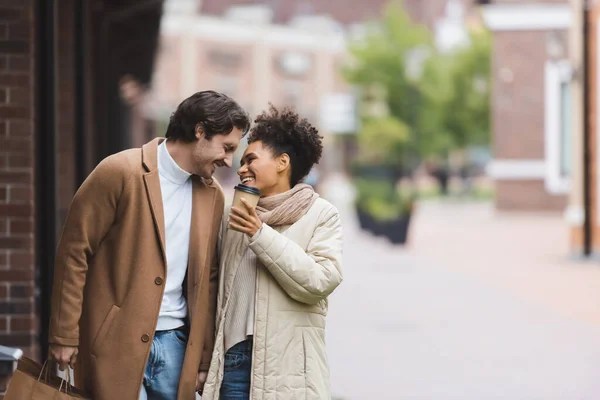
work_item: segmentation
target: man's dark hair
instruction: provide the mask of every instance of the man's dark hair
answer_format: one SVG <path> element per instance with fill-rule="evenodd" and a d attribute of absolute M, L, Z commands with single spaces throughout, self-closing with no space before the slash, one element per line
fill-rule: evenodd
<path fill-rule="evenodd" d="M 260 141 L 273 152 L 276 157 L 285 153 L 290 157 L 291 169 L 291 176 L 290 181 L 292 188 L 304 179 L 308 174 L 313 166 L 319 162 L 323 152 L 322 139 L 317 129 L 310 124 L 306 118 L 301 119 L 295 111 L 287 107 L 280 111 L 271 104 L 269 110 L 258 115 L 248 137 L 248 144 Z"/>
<path fill-rule="evenodd" d="M 178 140 L 185 142 L 192 142 L 196 140 L 195 133 L 196 126 L 199 124 L 208 140 L 212 139 L 213 136 L 219 134 L 228 134 L 232 131 L 234 127 L 240 129 L 245 136 L 250 127 L 250 118 L 246 112 L 239 104 L 229 97 L 224 94 L 213 91 L 202 91 L 194 94 L 180 103 L 175 112 L 171 115 L 168 127 L 165 136 L 167 139 Z"/>

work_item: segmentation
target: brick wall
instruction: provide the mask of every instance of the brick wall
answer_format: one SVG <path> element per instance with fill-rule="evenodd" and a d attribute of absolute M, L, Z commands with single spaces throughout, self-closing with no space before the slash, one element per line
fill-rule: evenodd
<path fill-rule="evenodd" d="M 35 178 L 37 136 L 37 132 L 51 134 L 54 130 L 45 131 L 43 126 L 36 126 L 37 75 L 36 66 L 36 37 L 37 15 L 37 6 L 46 4 L 44 0 L 0 0 L 0 345 L 20 347 L 27 356 L 38 359 L 40 355 L 39 342 L 39 310 L 35 310 L 36 284 L 35 222 L 58 215 L 57 234 L 62 226 L 63 218 L 77 185 L 75 178 L 78 159 L 75 144 L 75 92 L 76 72 L 89 74 L 85 82 L 84 99 L 77 99 L 85 108 L 83 124 L 86 172 L 90 170 L 96 162 L 98 135 L 96 113 L 104 98 L 93 91 L 97 85 L 117 85 L 116 81 L 101 83 L 103 75 L 97 72 L 107 67 L 101 63 L 108 59 L 98 52 L 95 33 L 101 23 L 102 7 L 84 0 L 85 38 L 85 64 L 82 71 L 75 71 L 75 0 L 61 0 L 55 3 L 55 46 L 56 72 L 55 76 L 56 134 L 56 184 L 57 204 L 51 215 L 35 215 L 35 179 L 41 182 L 45 174 L 54 174 L 53 170 L 41 171 L 42 178 Z M 46 268 L 53 261 L 50 255 L 39 262 Z M 0 376 L 0 400 L 6 381 Z M 142 75 L 146 68 L 145 64 L 137 71 Z M 156 22 L 154 19 L 149 29 L 153 29 Z M 49 304 L 44 298 L 41 305 Z M 153 16 L 160 15 L 154 9 Z M 40 231 L 40 237 L 48 232 Z M 128 60 L 132 65 L 136 60 Z M 46 250 L 40 245 L 40 251 Z"/>
<path fill-rule="evenodd" d="M 326 1 L 320 0 L 278 0 L 272 7 L 274 14 L 274 23 L 287 23 L 296 15 L 326 14 L 344 24 L 360 23 L 380 16 L 383 8 L 390 0 L 354 0 L 351 7 L 348 6 L 348 0 L 330 0 Z M 436 19 L 443 15 L 448 0 L 404 0 L 405 8 L 414 20 L 433 28 L 435 24 Z M 201 13 L 211 15 L 222 15 L 230 6 L 245 4 L 266 4 L 264 0 L 203 0 L 200 7 Z M 468 13 L 475 12 L 475 0 L 461 0 Z M 559 2 L 565 0 L 554 0 Z"/>
<path fill-rule="evenodd" d="M 504 31 L 494 33 L 492 67 L 493 90 L 492 101 L 492 129 L 493 155 L 495 159 L 524 160 L 545 160 L 545 89 L 544 72 L 547 59 L 546 44 L 548 31 Z M 497 193 L 496 205 L 499 210 L 530 209 L 563 211 L 566 203 L 566 196 L 550 194 L 545 189 L 543 179 L 530 181 L 501 181 L 496 183 Z M 567 44 L 566 31 L 561 31 L 563 42 Z"/>
<path fill-rule="evenodd" d="M 543 211 L 564 210 L 567 204 L 567 200 L 566 196 L 549 196 L 544 187 L 544 182 L 539 180 L 524 180 L 522 181 L 499 181 L 495 183 L 496 193 L 496 208 L 503 211 Z"/>
<path fill-rule="evenodd" d="M 275 23 L 288 23 L 295 15 L 304 15 L 319 14 L 328 15 L 344 24 L 350 24 L 363 22 L 381 16 L 381 11 L 390 0 L 353 0 L 352 7 L 348 7 L 348 0 L 305 0 L 301 1 L 295 0 L 280 0 L 272 5 Z M 448 0 L 404 0 L 404 6 L 414 20 L 433 28 L 435 24 L 436 19 L 443 15 Z M 229 7 L 242 4 L 264 4 L 268 2 L 258 0 L 205 0 L 201 2 L 200 10 L 203 14 L 214 15 L 222 15 Z M 468 14 L 475 12 L 475 0 L 461 0 Z M 558 3 L 565 0 L 553 0 Z"/>
<path fill-rule="evenodd" d="M 502 159 L 544 159 L 544 71 L 546 59 L 546 31 L 537 31 L 525 32 L 518 32 L 495 32 L 494 37 L 494 50 L 492 64 L 492 74 L 494 87 L 492 105 L 492 123 L 494 146 L 494 157 Z"/>
<path fill-rule="evenodd" d="M 35 338 L 33 305 L 34 301 L 34 213 L 34 69 L 33 61 L 34 27 L 34 8 L 32 0 L 22 0 L 18 2 L 3 0 L 0 4 L 0 344 L 23 348 L 28 355 L 32 355 Z"/>
<path fill-rule="evenodd" d="M 343 23 L 350 23 L 362 21 L 370 17 L 375 17 L 379 15 L 381 9 L 387 2 L 387 0 L 364 0 L 354 1 L 352 7 L 348 7 L 347 0 L 331 0 L 327 1 L 315 0 L 306 0 L 301 2 L 294 0 L 283 0 L 276 3 L 272 8 L 274 12 L 274 21 L 278 23 L 286 23 L 294 16 L 300 14 L 317 14 L 321 13 L 329 15 Z M 267 2 L 255 0 L 206 0 L 199 2 L 202 14 L 212 15 L 221 15 L 230 7 L 235 5 L 250 4 L 264 4 Z"/>
<path fill-rule="evenodd" d="M 538 3 L 559 4 L 564 4 L 569 2 L 569 0 L 529 0 L 525 1 L 521 0 L 493 0 L 489 2 L 495 4 L 513 4 L 522 3 L 520 4 L 527 3 L 527 4 L 534 3 Z"/>
<path fill-rule="evenodd" d="M 0 0 L 0 344 L 22 348 L 27 356 L 36 357 L 36 319 L 34 313 L 34 112 L 34 9 L 33 0 Z M 0 399 L 3 391 L 4 382 L 0 382 Z"/>

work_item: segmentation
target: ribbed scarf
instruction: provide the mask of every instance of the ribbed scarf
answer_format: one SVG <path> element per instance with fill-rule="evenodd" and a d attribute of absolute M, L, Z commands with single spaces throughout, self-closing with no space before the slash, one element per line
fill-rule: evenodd
<path fill-rule="evenodd" d="M 260 198 L 256 211 L 262 221 L 270 226 L 279 226 L 295 224 L 310 208 L 319 196 L 309 184 L 298 184 L 291 189 L 283 193 L 272 196 Z"/>

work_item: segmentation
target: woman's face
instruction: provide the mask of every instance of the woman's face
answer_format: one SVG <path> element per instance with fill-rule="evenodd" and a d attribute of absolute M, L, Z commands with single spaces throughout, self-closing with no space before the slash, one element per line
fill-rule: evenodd
<path fill-rule="evenodd" d="M 241 159 L 241 166 L 237 172 L 240 177 L 241 183 L 245 185 L 254 187 L 260 190 L 262 196 L 268 196 L 283 192 L 290 189 L 289 174 L 289 158 L 286 153 L 276 158 L 269 147 L 264 147 L 262 141 L 257 141 L 248 145 Z"/>

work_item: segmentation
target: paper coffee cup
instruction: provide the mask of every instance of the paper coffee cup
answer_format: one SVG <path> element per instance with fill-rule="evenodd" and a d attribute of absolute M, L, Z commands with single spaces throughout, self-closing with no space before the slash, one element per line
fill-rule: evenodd
<path fill-rule="evenodd" d="M 232 206 L 244 210 L 245 207 L 241 200 L 243 197 L 247 202 L 254 207 L 256 207 L 259 201 L 260 197 L 260 191 L 256 188 L 241 184 L 234 187 L 235 191 Z"/>

